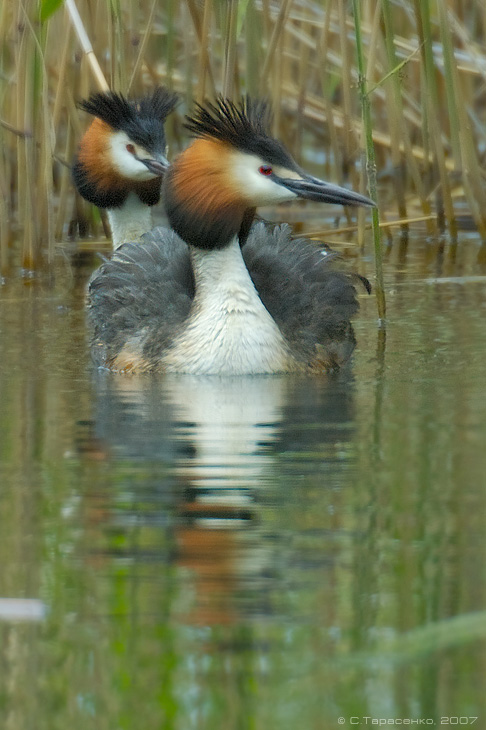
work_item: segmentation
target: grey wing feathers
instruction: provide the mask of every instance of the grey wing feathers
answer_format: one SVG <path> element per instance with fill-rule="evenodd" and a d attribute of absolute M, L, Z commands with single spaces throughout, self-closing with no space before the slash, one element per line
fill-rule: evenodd
<path fill-rule="evenodd" d="M 88 314 L 93 333 L 92 352 L 97 365 L 107 365 L 126 344 L 131 342 L 148 362 L 169 344 L 176 331 L 188 314 L 194 293 L 194 284 L 187 245 L 172 231 L 164 228 L 156 228 L 143 236 L 141 243 L 127 243 L 117 249 L 110 260 L 102 265 L 93 275 L 88 285 Z"/>
<path fill-rule="evenodd" d="M 96 365 L 107 366 L 126 345 L 142 356 L 149 369 L 157 363 L 188 315 L 194 295 L 194 280 L 187 246 L 172 230 L 157 228 L 143 236 L 141 243 L 127 243 L 115 251 L 111 260 L 105 263 L 93 274 L 88 287 L 88 312 L 93 332 L 92 351 Z M 265 306 L 276 322 L 290 346 L 294 355 L 304 366 L 328 368 L 339 366 L 347 360 L 354 349 L 355 341 L 350 319 L 359 309 L 352 275 L 331 270 L 330 264 L 337 254 L 329 253 L 323 247 L 305 240 L 292 239 L 290 227 L 286 225 L 271 228 L 262 223 L 254 225 L 241 251 L 253 281 Z M 369 291 L 368 280 L 354 275 L 354 281 L 360 280 Z"/>
<path fill-rule="evenodd" d="M 271 230 L 262 223 L 257 223 L 253 228 L 243 248 L 243 255 L 251 276 L 263 302 L 283 333 L 296 357 L 305 363 L 320 362 L 327 368 L 340 366 L 349 358 L 356 344 L 350 320 L 356 313 L 359 307 L 352 275 L 332 270 L 331 263 L 338 255 L 327 251 L 323 246 L 304 239 L 292 239 L 290 226 L 280 225 Z M 369 284 L 365 278 L 354 275 L 354 279 L 360 281 L 369 292 Z"/>

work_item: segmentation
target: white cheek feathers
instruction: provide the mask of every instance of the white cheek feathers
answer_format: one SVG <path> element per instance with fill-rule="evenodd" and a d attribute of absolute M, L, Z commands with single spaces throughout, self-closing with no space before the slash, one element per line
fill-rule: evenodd
<path fill-rule="evenodd" d="M 111 135 L 110 139 L 109 152 L 113 168 L 123 177 L 135 181 L 146 181 L 158 177 L 148 169 L 146 165 L 135 157 L 134 154 L 127 149 L 127 144 L 135 148 L 135 153 L 138 157 L 145 158 L 150 158 L 151 156 L 147 151 L 142 148 L 136 148 L 124 131 L 118 131 Z"/>
<path fill-rule="evenodd" d="M 298 197 L 295 193 L 276 183 L 270 176 L 262 174 L 258 169 L 267 163 L 257 156 L 235 151 L 231 153 L 231 161 L 228 168 L 232 180 L 232 184 L 237 190 L 239 195 L 248 201 L 249 205 L 254 205 L 258 206 L 275 204 L 290 201 Z"/>

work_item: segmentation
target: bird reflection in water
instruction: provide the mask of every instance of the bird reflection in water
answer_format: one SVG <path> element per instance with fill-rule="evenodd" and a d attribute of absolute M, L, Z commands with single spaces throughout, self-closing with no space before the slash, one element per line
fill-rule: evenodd
<path fill-rule="evenodd" d="M 287 471 L 289 454 L 299 454 L 299 461 L 317 450 L 326 455 L 328 473 L 333 477 L 333 454 L 337 444 L 340 452 L 352 433 L 353 390 L 345 373 L 324 379 L 297 376 L 209 377 L 174 375 L 161 378 L 122 377 L 108 373 L 96 373 L 97 414 L 89 429 L 95 461 L 99 462 L 101 450 L 116 475 L 109 495 L 92 494 L 92 513 L 97 523 L 115 523 L 120 526 L 156 527 L 164 532 L 164 545 L 171 545 L 156 556 L 141 544 L 131 545 L 130 555 L 122 554 L 125 560 L 173 563 L 179 568 L 178 579 L 186 583 L 189 608 L 183 612 L 188 623 L 199 625 L 230 624 L 239 620 L 242 614 L 265 615 L 273 612 L 271 592 L 278 580 L 280 539 L 273 514 L 278 505 L 290 498 L 293 482 Z M 117 493 L 131 494 L 135 509 L 120 515 L 117 505 Z M 90 460 L 88 441 L 83 438 L 83 458 Z M 334 466 L 342 470 L 342 460 Z M 106 507 L 100 510 L 100 498 Z M 138 533 L 143 543 L 143 529 Z M 87 432 L 86 422 L 80 431 Z"/>

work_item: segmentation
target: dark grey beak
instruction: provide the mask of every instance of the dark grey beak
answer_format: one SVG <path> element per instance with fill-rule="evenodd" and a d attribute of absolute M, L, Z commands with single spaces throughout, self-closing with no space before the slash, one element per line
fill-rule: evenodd
<path fill-rule="evenodd" d="M 141 162 L 148 168 L 150 172 L 157 176 L 163 176 L 169 166 L 169 162 L 164 156 L 160 155 L 159 159 L 147 158 L 142 159 L 140 158 L 136 158 Z"/>
<path fill-rule="evenodd" d="M 359 206 L 376 207 L 375 203 L 370 199 L 360 194 L 342 187 L 328 183 L 317 178 L 306 175 L 299 179 L 287 179 L 277 178 L 278 183 L 285 187 L 300 197 L 306 199 L 328 203 L 355 206 Z"/>

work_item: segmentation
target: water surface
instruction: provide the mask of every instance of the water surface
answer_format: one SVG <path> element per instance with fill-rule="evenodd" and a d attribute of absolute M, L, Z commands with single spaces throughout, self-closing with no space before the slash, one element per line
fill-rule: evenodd
<path fill-rule="evenodd" d="M 385 264 L 388 311 L 386 338 L 377 326 L 374 300 L 363 295 L 356 325 L 358 348 L 348 371 L 323 378 L 286 376 L 246 378 L 126 377 L 92 371 L 87 350 L 83 298 L 87 269 L 61 264 L 54 283 L 13 279 L 0 289 L 0 597 L 39 600 L 44 609 L 30 616 L 0 607 L 0 726 L 7 730 L 106 729 L 324 728 L 368 726 L 375 720 L 409 719 L 486 728 L 486 577 L 485 573 L 486 485 L 486 274 L 483 251 L 472 233 L 455 247 L 416 239 L 390 250 Z M 372 262 L 363 257 L 344 264 L 371 276 Z"/>

